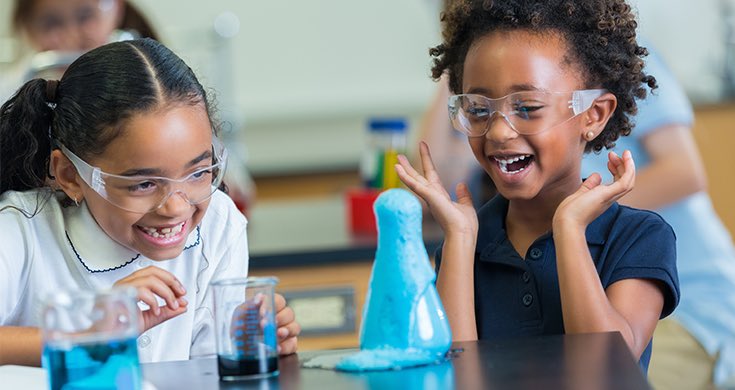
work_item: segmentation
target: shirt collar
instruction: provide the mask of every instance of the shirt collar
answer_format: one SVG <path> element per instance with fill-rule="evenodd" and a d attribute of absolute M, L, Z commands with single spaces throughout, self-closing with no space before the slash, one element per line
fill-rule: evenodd
<path fill-rule="evenodd" d="M 77 207 L 71 206 L 64 209 L 65 219 L 66 241 L 77 258 L 79 264 L 89 272 L 93 273 L 106 272 L 122 268 L 136 260 L 146 258 L 140 254 L 122 245 L 110 238 L 98 224 L 90 212 L 85 201 Z M 198 228 L 187 237 L 186 249 L 199 244 L 200 239 Z"/>
<path fill-rule="evenodd" d="M 480 224 L 477 247 L 477 251 L 480 255 L 480 259 L 495 262 L 500 262 L 515 265 L 518 255 L 508 240 L 505 228 L 505 220 L 508 209 L 509 201 L 500 195 L 497 195 L 477 211 Z M 589 245 L 603 245 L 606 239 L 619 208 L 618 203 L 613 203 L 609 208 L 589 224 L 586 230 L 586 240 Z"/>
<path fill-rule="evenodd" d="M 478 210 L 479 228 L 477 245 L 476 249 L 480 260 L 495 263 L 500 263 L 515 267 L 521 266 L 522 262 L 517 253 L 507 238 L 507 233 L 505 229 L 505 218 L 507 214 L 509 201 L 500 195 L 496 196 Z"/>

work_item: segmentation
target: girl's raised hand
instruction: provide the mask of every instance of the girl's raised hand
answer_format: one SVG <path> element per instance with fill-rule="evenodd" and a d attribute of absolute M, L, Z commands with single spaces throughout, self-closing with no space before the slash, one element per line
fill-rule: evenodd
<path fill-rule="evenodd" d="M 413 168 L 405 156 L 398 156 L 399 163 L 395 167 L 397 174 L 403 183 L 426 202 L 432 214 L 447 235 L 453 233 L 468 233 L 476 236 L 478 228 L 478 221 L 469 191 L 464 183 L 460 183 L 456 188 L 458 200 L 454 202 L 441 183 L 430 155 L 428 145 L 422 141 L 419 145 L 420 155 L 424 174 L 422 175 Z"/>
<path fill-rule="evenodd" d="M 141 310 L 141 332 L 144 332 L 153 327 L 169 319 L 186 312 L 188 303 L 184 297 L 186 290 L 174 275 L 167 271 L 154 266 L 150 266 L 139 270 L 116 282 L 113 286 L 130 286 L 135 288 L 137 292 L 137 298 L 149 306 L 149 310 Z M 159 306 L 157 296 L 163 299 L 167 305 Z"/>
<path fill-rule="evenodd" d="M 626 150 L 621 157 L 612 151 L 608 153 L 608 168 L 614 178 L 613 182 L 608 185 L 601 184 L 601 177 L 598 173 L 594 173 L 585 180 L 577 191 L 565 199 L 558 207 L 554 216 L 553 224 L 555 228 L 562 224 L 573 224 L 577 227 L 585 227 L 617 201 L 633 189 L 635 180 L 635 165 L 630 151 Z"/>

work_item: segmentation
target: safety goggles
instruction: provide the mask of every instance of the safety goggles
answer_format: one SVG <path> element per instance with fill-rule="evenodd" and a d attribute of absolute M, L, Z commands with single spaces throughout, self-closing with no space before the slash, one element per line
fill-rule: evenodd
<path fill-rule="evenodd" d="M 495 99 L 476 94 L 463 94 L 450 96 L 448 103 L 449 115 L 454 128 L 470 137 L 480 137 L 486 134 L 494 117 L 499 116 L 517 133 L 523 135 L 531 135 L 540 133 L 567 121 L 590 108 L 593 102 L 608 91 L 604 89 L 590 89 L 564 92 L 524 91 L 512 93 L 503 97 Z"/>
<path fill-rule="evenodd" d="M 70 160 L 85 183 L 97 193 L 115 206 L 131 212 L 143 214 L 156 210 L 163 206 L 170 196 L 174 194 L 180 194 L 190 205 L 195 205 L 209 199 L 221 184 L 224 176 L 227 162 L 227 151 L 217 138 L 213 136 L 212 158 L 213 164 L 208 166 L 197 169 L 185 177 L 178 179 L 153 176 L 124 176 L 106 173 L 97 167 L 91 166 L 73 153 L 63 145 L 58 143 L 61 150 Z"/>

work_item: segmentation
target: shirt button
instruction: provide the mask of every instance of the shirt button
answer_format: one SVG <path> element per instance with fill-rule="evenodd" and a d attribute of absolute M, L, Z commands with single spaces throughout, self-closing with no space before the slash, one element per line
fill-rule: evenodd
<path fill-rule="evenodd" d="M 523 282 L 528 283 L 530 280 L 530 276 L 529 272 L 524 272 L 522 276 L 522 278 Z"/>
<path fill-rule="evenodd" d="M 138 340 L 138 345 L 140 348 L 144 348 L 148 346 L 149 345 L 151 341 L 150 337 L 146 335 L 142 335 Z"/>
<path fill-rule="evenodd" d="M 537 248 L 532 248 L 530 252 L 530 257 L 535 260 L 539 259 L 543 254 L 542 250 Z"/>
<path fill-rule="evenodd" d="M 530 294 L 528 293 L 524 295 L 522 300 L 524 305 L 525 306 L 527 307 L 531 305 L 533 301 L 533 296 Z"/>

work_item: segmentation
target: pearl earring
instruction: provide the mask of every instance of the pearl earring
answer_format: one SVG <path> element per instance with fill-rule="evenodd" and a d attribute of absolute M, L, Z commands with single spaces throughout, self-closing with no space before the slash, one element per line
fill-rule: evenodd
<path fill-rule="evenodd" d="M 593 140 L 595 137 L 595 133 L 592 131 L 588 131 L 585 135 L 586 139 L 589 141 Z"/>
<path fill-rule="evenodd" d="M 78 208 L 79 205 L 79 202 L 77 198 L 75 197 L 73 199 L 75 204 Z"/>

